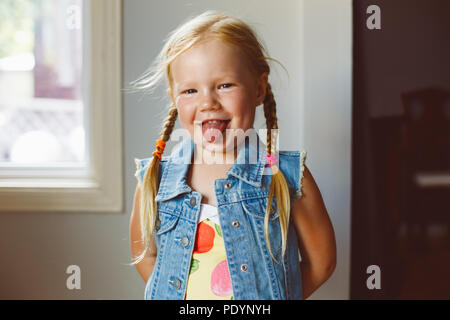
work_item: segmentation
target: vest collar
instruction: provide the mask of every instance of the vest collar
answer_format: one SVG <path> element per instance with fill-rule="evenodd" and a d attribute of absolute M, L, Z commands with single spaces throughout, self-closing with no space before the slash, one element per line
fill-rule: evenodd
<path fill-rule="evenodd" d="M 161 178 L 159 189 L 155 201 L 163 201 L 171 199 L 183 193 L 188 193 L 192 191 L 191 187 L 187 184 L 186 179 L 187 173 L 189 166 L 192 162 L 195 144 L 190 138 L 185 136 L 182 142 L 175 146 L 170 156 L 167 158 Z M 226 173 L 227 177 L 233 176 L 245 182 L 250 185 L 257 187 L 261 187 L 265 164 L 265 146 L 260 140 L 255 130 L 255 134 L 248 138 L 248 142 L 243 142 L 239 147 L 238 155 L 234 163 Z"/>

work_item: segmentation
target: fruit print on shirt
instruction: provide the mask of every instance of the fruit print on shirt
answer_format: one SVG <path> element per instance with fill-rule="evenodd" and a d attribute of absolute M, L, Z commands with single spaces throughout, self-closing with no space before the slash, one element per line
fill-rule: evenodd
<path fill-rule="evenodd" d="M 220 226 L 214 222 L 207 218 L 198 224 L 194 248 L 186 291 L 185 300 L 191 300 L 222 299 L 226 300 L 233 299 L 232 286 L 226 259 L 225 249 Z"/>

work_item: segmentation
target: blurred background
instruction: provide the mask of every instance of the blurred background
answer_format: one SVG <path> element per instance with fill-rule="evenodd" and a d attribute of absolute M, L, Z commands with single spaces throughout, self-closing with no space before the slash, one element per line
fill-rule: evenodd
<path fill-rule="evenodd" d="M 75 162 L 84 160 L 84 129 L 82 115 L 83 111 L 81 85 L 82 59 L 82 43 L 81 22 L 70 24 L 66 12 L 71 8 L 81 8 L 81 0 L 50 1 L 46 0 L 26 0 L 22 1 L 2 0 L 0 4 L 0 162 L 12 164 L 35 163 Z"/>
<path fill-rule="evenodd" d="M 450 235 L 449 195 L 450 181 L 450 102 L 449 23 L 450 3 L 446 0 L 399 0 L 395 1 L 337 0 L 248 0 L 146 1 L 148 0 L 123 1 L 122 10 L 123 88 L 140 76 L 158 54 L 168 33 L 187 19 L 208 9 L 224 10 L 243 19 L 253 26 L 263 40 L 271 57 L 281 62 L 288 71 L 273 63 L 270 78 L 276 100 L 280 131 L 280 150 L 305 150 L 309 153 L 306 162 L 320 189 L 336 234 L 338 257 L 335 273 L 310 299 L 449 299 Z M 161 85 L 153 96 L 125 93 L 123 97 L 123 133 L 125 168 L 125 211 L 120 213 L 67 212 L 0 212 L 0 299 L 143 299 L 144 283 L 130 261 L 128 225 L 136 183 L 134 158 L 150 157 L 163 120 L 167 113 L 165 88 Z M 86 115 L 90 107 L 83 86 L 90 86 L 86 76 L 89 64 L 81 58 L 87 47 L 89 0 L 0 0 L 0 174 L 28 165 L 53 166 L 83 163 L 90 137 L 86 133 Z M 66 286 L 68 265 L 78 265 L 81 271 L 81 290 L 69 290 Z M 372 265 L 380 267 L 381 289 L 369 289 L 367 268 Z M 263 128 L 265 122 L 262 110 L 258 110 L 254 128 Z M 366 9 L 372 4 L 379 7 L 378 21 Z M 368 29 L 367 20 L 379 25 L 380 29 Z"/>
<path fill-rule="evenodd" d="M 450 188 L 450 40 L 450 2 L 443 0 L 422 1 L 418 0 L 378 1 L 353 1 L 353 19 L 354 23 L 353 44 L 352 214 L 352 239 L 351 298 L 384 299 L 450 299 L 450 294 Z M 364 266 L 378 264 L 382 274 L 382 290 L 368 290 L 364 280 L 368 277 Z M 381 10 L 381 30 L 371 30 L 365 27 L 367 18 L 366 9 L 375 3 Z"/>

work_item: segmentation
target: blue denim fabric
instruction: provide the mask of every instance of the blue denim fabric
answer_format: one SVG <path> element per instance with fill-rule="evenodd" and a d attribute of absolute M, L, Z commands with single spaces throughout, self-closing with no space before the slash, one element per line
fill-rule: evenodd
<path fill-rule="evenodd" d="M 269 219 L 269 239 L 276 262 L 271 257 L 266 244 L 264 229 L 264 216 L 271 179 L 270 170 L 265 163 L 265 147 L 259 140 L 255 143 L 246 143 L 240 148 L 237 159 L 227 173 L 226 178 L 215 180 L 214 187 L 234 297 L 234 299 L 302 299 L 302 286 L 297 235 L 291 219 L 289 224 L 288 239 L 285 257 L 281 261 L 281 234 L 279 220 L 279 214 L 274 196 L 272 204 L 274 213 Z M 157 259 L 152 273 L 145 288 L 145 299 L 163 299 L 180 300 L 184 299 L 193 250 L 202 195 L 192 190 L 185 180 L 194 149 L 194 144 L 191 139 L 186 139 L 174 149 L 170 156 L 163 156 L 161 163 L 159 192 L 156 197 L 158 214 L 154 237 L 157 249 Z M 301 183 L 306 155 L 306 151 L 279 151 L 279 166 L 285 176 L 289 186 L 292 206 L 295 199 L 301 197 Z M 136 177 L 142 182 L 151 158 L 135 159 L 137 166 Z M 245 154 L 249 155 L 247 162 Z"/>

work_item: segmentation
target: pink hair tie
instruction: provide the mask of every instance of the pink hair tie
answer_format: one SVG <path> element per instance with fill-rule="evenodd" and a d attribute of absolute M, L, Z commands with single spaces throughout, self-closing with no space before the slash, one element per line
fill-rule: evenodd
<path fill-rule="evenodd" d="M 265 156 L 265 162 L 269 164 L 269 168 L 272 168 L 270 167 L 278 162 L 278 160 L 276 156 L 272 154 L 269 154 Z"/>

